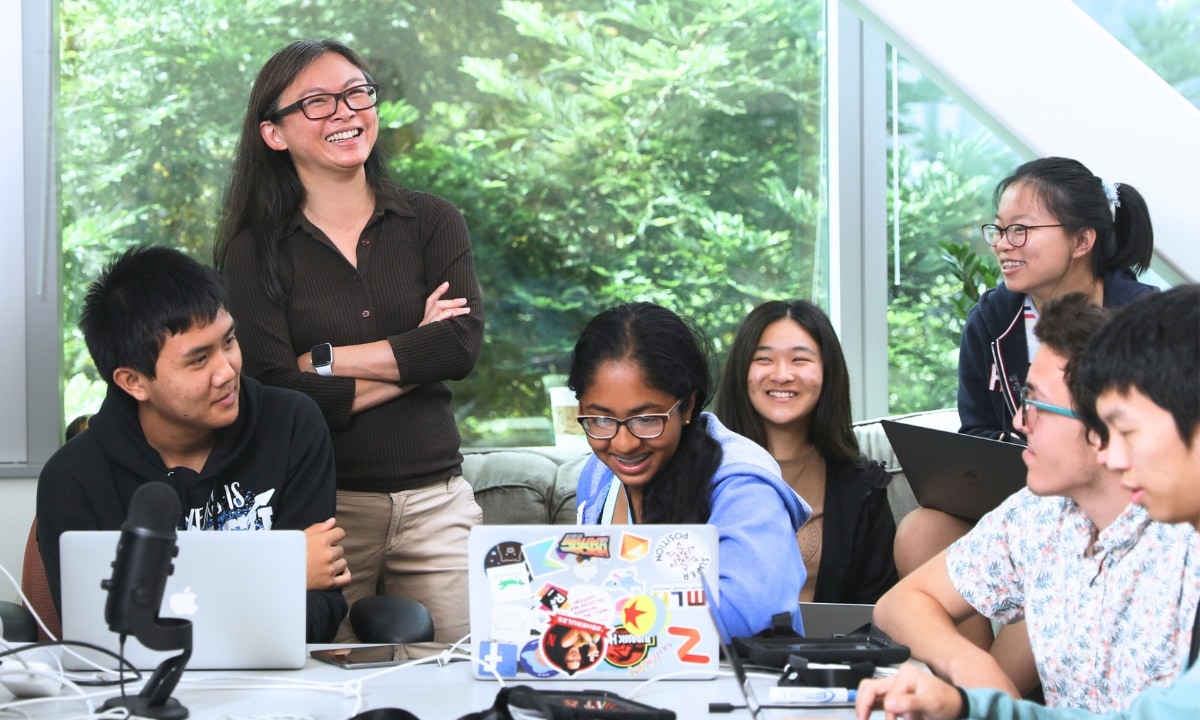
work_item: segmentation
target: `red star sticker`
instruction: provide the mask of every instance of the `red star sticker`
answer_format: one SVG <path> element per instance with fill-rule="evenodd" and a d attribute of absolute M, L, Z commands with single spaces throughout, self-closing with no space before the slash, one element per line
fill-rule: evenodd
<path fill-rule="evenodd" d="M 627 604 L 624 610 L 624 619 L 626 626 L 635 626 L 636 628 L 638 618 L 647 612 L 636 608 L 636 601 Z"/>

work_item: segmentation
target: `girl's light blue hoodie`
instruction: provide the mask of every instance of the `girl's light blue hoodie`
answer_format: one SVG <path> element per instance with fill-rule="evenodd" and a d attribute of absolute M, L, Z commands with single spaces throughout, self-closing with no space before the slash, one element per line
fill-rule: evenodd
<path fill-rule="evenodd" d="M 783 611 L 791 616 L 794 631 L 804 634 L 797 601 L 807 576 L 795 535 L 812 514 L 809 505 L 782 480 L 779 466 L 765 449 L 722 425 L 715 415 L 705 412 L 700 415 L 707 431 L 722 447 L 722 462 L 709 482 L 711 490 L 709 523 L 717 528 L 719 538 L 718 563 L 719 575 L 717 610 L 730 637 L 752 636 L 772 626 L 772 616 Z M 577 490 L 578 521 L 582 524 L 598 524 L 606 496 L 616 476 L 593 454 L 583 466 Z"/>

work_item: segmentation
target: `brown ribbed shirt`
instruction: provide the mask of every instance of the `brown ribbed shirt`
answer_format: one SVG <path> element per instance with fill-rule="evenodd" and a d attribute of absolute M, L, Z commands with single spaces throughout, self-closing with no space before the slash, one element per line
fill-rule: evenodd
<path fill-rule="evenodd" d="M 270 300 L 262 286 L 253 238 L 245 231 L 231 243 L 223 271 L 229 294 L 229 311 L 237 322 L 245 372 L 267 384 L 296 389 L 315 399 L 327 420 L 333 440 L 339 489 L 390 493 L 425 486 L 461 472 L 460 438 L 450 405 L 451 393 L 444 380 L 464 378 L 475 366 L 483 339 L 484 315 L 466 224 L 458 210 L 443 197 L 398 188 L 394 195 L 377 197 L 375 213 L 363 231 L 357 247 L 357 268 L 346 261 L 325 234 L 298 212 L 281 243 L 279 265 L 286 298 L 282 304 Z M 420 387 L 379 406 L 351 415 L 355 383 L 354 378 L 320 376 L 299 371 L 296 357 L 325 341 L 337 347 L 383 340 L 390 342 L 403 383 Z M 443 280 L 450 283 L 446 298 L 466 297 L 472 313 L 420 327 L 426 298 Z"/>

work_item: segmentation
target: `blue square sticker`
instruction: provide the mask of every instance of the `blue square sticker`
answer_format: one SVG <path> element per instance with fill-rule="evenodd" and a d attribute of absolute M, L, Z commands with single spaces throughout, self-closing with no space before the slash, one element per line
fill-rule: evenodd
<path fill-rule="evenodd" d="M 481 642 L 480 647 L 480 656 L 476 659 L 480 675 L 498 675 L 505 678 L 516 677 L 518 668 L 518 649 L 516 645 L 510 644 L 487 642 Z"/>

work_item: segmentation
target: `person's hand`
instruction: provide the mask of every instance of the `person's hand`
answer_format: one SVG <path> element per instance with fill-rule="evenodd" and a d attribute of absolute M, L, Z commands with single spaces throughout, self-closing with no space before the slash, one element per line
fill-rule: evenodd
<path fill-rule="evenodd" d="M 866 720 L 874 709 L 883 709 L 887 720 L 902 718 L 906 720 L 955 720 L 962 712 L 962 700 L 957 688 L 912 664 L 900 665 L 897 674 L 891 677 L 864 680 L 859 685 L 855 704 L 857 719 Z"/>
<path fill-rule="evenodd" d="M 442 282 L 425 301 L 425 310 L 423 320 L 419 323 L 419 327 L 454 317 L 468 314 L 472 311 L 467 305 L 467 298 L 455 298 L 443 300 L 442 296 L 449 290 L 449 282 Z"/>
<path fill-rule="evenodd" d="M 327 590 L 342 587 L 350 582 L 351 574 L 344 556 L 344 549 L 338 544 L 345 536 L 345 531 L 337 526 L 334 517 L 322 522 L 313 524 L 304 530 L 307 542 L 307 590 Z"/>

